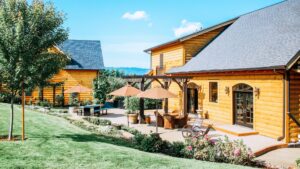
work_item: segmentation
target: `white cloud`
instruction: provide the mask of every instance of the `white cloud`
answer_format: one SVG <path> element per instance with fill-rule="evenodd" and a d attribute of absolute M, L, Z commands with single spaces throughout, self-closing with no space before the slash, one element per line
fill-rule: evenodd
<path fill-rule="evenodd" d="M 176 37 L 180 37 L 184 35 L 185 35 L 201 30 L 203 27 L 201 23 L 199 22 L 190 22 L 184 19 L 184 20 L 181 21 L 181 23 L 180 27 L 176 28 L 173 29 L 174 33 Z"/>
<path fill-rule="evenodd" d="M 134 20 L 138 20 L 147 19 L 148 17 L 147 13 L 144 11 L 137 11 L 133 13 L 127 12 L 125 14 L 124 13 L 122 17 L 123 19 Z"/>

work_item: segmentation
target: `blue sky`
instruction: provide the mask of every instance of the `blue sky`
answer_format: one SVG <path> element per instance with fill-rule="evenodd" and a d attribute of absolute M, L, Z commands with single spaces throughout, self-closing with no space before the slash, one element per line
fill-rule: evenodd
<path fill-rule="evenodd" d="M 205 28 L 240 15 L 282 1 L 280 0 L 188 0 L 53 0 L 54 3 L 58 10 L 64 11 L 67 15 L 65 26 L 69 28 L 70 32 L 69 39 L 101 40 L 105 66 L 124 67 L 138 67 L 149 68 L 149 54 L 144 53 L 143 50 L 150 47 L 175 39 L 175 38 L 199 29 Z"/>

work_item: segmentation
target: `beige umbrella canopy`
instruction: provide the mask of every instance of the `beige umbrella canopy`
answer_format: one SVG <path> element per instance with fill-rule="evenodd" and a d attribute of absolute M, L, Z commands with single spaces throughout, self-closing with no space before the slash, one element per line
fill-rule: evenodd
<path fill-rule="evenodd" d="M 160 87 L 155 87 L 153 88 L 152 88 L 148 90 L 137 95 L 137 97 L 147 98 L 154 99 L 160 99 L 171 98 L 175 98 L 178 96 L 172 93 L 167 90 Z"/>
<path fill-rule="evenodd" d="M 80 93 L 78 94 L 83 93 L 88 93 L 92 92 L 92 89 L 90 89 L 81 85 L 76 85 L 78 86 L 75 86 L 71 88 L 64 91 L 64 93 L 69 93 L 67 94 L 76 93 Z M 78 101 L 80 101 L 80 95 L 78 95 Z"/>
<path fill-rule="evenodd" d="M 118 96 L 122 96 L 126 97 L 131 96 L 135 96 L 140 93 L 143 92 L 139 90 L 134 87 L 130 86 L 131 85 L 127 85 L 123 87 L 108 94 L 109 95 Z"/>
<path fill-rule="evenodd" d="M 143 91 L 136 89 L 136 88 L 129 85 L 127 85 L 110 93 L 107 95 L 120 96 L 127 97 L 134 96 L 135 96 Z M 129 127 L 129 121 L 128 117 L 129 118 L 127 114 L 127 124 Z"/>
<path fill-rule="evenodd" d="M 137 97 L 145 98 L 156 99 L 175 98 L 178 96 L 172 93 L 167 90 L 160 87 L 155 87 L 153 88 L 152 88 L 148 90 L 137 95 Z M 156 113 L 156 133 L 158 132 L 157 119 L 157 114 L 159 113 Z M 157 106 L 157 101 L 156 103 L 156 108 Z"/>
<path fill-rule="evenodd" d="M 90 89 L 86 87 L 79 85 L 73 87 L 69 89 L 68 88 L 65 92 L 64 90 L 64 93 L 85 93 L 92 92 L 92 89 Z"/>

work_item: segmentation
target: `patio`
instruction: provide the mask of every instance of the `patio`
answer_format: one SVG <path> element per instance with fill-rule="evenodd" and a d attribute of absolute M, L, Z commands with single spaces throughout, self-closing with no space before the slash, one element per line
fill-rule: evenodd
<path fill-rule="evenodd" d="M 232 134 L 228 134 L 228 133 L 218 129 L 218 126 L 216 130 L 211 130 L 208 135 L 215 138 L 224 138 L 225 134 L 231 140 L 241 139 L 247 146 L 251 148 L 254 153 L 259 153 L 256 155 L 261 155 L 261 153 L 265 153 L 265 149 L 272 150 L 270 147 L 278 146 L 280 147 L 285 145 L 284 142 L 278 141 L 274 139 L 257 134 L 244 136 L 242 135 L 240 136 Z M 111 121 L 112 123 L 119 124 L 127 125 L 127 118 L 124 112 L 124 110 L 120 109 L 110 109 L 107 114 L 109 115 L 101 116 L 102 119 L 106 119 Z M 184 141 L 181 131 L 181 129 L 174 129 L 172 130 L 159 127 L 158 130 L 162 139 L 167 140 L 172 142 L 177 141 Z M 150 125 L 144 124 L 130 124 L 130 127 L 134 128 L 145 134 L 148 134 L 155 131 L 156 125 L 154 113 L 154 109 L 145 111 L 145 115 L 150 115 L 152 123 Z M 249 132 L 249 131 L 238 127 L 227 125 L 229 126 L 220 126 L 219 128 L 223 127 L 227 129 L 233 129 L 233 131 L 238 132 L 237 130 L 241 130 L 241 132 Z M 208 122 L 204 122 L 204 126 L 205 124 Z M 217 126 L 219 124 L 213 124 Z M 164 110 L 159 110 L 162 111 Z"/>

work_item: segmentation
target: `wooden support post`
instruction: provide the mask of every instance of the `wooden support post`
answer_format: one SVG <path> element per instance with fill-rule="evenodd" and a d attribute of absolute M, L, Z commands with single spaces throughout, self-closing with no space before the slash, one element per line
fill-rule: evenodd
<path fill-rule="evenodd" d="M 25 139 L 25 95 L 24 82 L 22 85 L 22 141 L 26 140 Z"/>
<path fill-rule="evenodd" d="M 183 109 L 184 113 L 185 115 L 187 112 L 187 106 L 188 108 L 187 103 L 187 85 L 188 81 L 186 79 L 183 83 L 183 97 L 184 111 Z"/>
<path fill-rule="evenodd" d="M 140 118 L 140 123 L 144 123 L 145 119 L 144 110 L 144 98 L 140 98 L 140 114 L 139 112 Z M 140 86 L 140 90 L 142 91 L 146 90 L 144 89 L 145 81 L 145 80 L 146 79 L 142 78 Z"/>
<path fill-rule="evenodd" d="M 64 90 L 64 86 L 62 86 L 62 94 L 63 98 L 62 107 L 64 107 L 65 103 L 65 99 Z"/>
<path fill-rule="evenodd" d="M 168 114 L 168 98 L 165 98 L 164 101 L 164 113 L 167 114 Z M 164 87 L 167 91 L 169 87 L 169 85 L 168 81 L 165 81 L 164 83 Z"/>
<path fill-rule="evenodd" d="M 55 105 L 56 101 L 55 103 L 56 95 L 56 87 L 57 86 L 53 85 L 53 106 L 55 106 Z"/>

